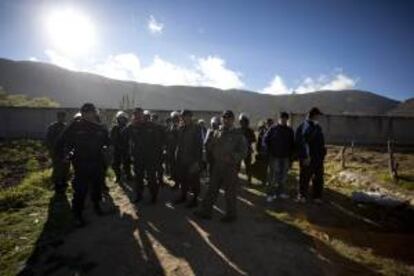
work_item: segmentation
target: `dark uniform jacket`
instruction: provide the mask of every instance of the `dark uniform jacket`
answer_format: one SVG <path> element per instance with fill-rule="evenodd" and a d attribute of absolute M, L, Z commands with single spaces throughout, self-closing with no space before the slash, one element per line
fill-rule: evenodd
<path fill-rule="evenodd" d="M 248 146 L 248 152 L 250 155 L 253 151 L 252 146 L 252 144 L 256 142 L 256 137 L 254 132 L 253 129 L 246 127 L 247 128 L 243 127 L 240 128 L 242 132 L 246 139 Z"/>
<path fill-rule="evenodd" d="M 168 153 L 174 153 L 177 147 L 178 141 L 179 131 L 179 127 L 174 125 L 173 125 L 167 129 L 166 134 L 166 148 Z"/>
<path fill-rule="evenodd" d="M 265 147 L 268 153 L 272 156 L 278 158 L 289 158 L 293 155 L 294 147 L 294 131 L 288 126 L 278 124 L 273 126 L 268 130 L 264 136 L 263 141 L 263 147 Z"/>
<path fill-rule="evenodd" d="M 178 139 L 176 157 L 177 163 L 181 165 L 192 165 L 196 163 L 200 163 L 202 160 L 203 145 L 203 141 L 201 129 L 197 124 L 193 124 L 186 126 L 181 126 L 178 133 Z"/>
<path fill-rule="evenodd" d="M 122 126 L 118 124 L 117 124 L 113 126 L 111 130 L 110 135 L 111 142 L 115 150 L 115 151 L 126 152 L 128 148 L 127 146 L 127 142 L 122 134 L 122 132 L 126 127 L 127 126 Z"/>
<path fill-rule="evenodd" d="M 56 143 L 55 148 L 61 158 L 64 158 L 69 151 L 73 153 L 72 159 L 73 163 L 97 163 L 101 164 L 104 160 L 104 156 L 103 151 L 105 147 L 109 146 L 110 141 L 107 129 L 103 125 L 85 120 L 86 119 L 81 119 L 72 122 L 65 128 Z"/>
<path fill-rule="evenodd" d="M 165 135 L 162 127 L 152 122 L 144 122 L 139 124 L 130 124 L 126 127 L 122 133 L 126 142 L 129 146 L 131 150 L 131 154 L 135 161 L 139 159 L 152 164 L 156 164 L 159 160 L 160 150 L 161 152 L 165 143 Z"/>
<path fill-rule="evenodd" d="M 48 126 L 46 136 L 46 145 L 49 151 L 53 156 L 56 142 L 58 138 L 64 129 L 65 129 L 66 125 L 67 124 L 63 123 L 56 121 Z"/>
<path fill-rule="evenodd" d="M 310 158 L 315 161 L 323 161 L 326 154 L 326 150 L 323 132 L 321 126 L 310 120 L 306 120 L 297 128 L 295 136 L 296 143 L 298 150 L 298 155 L 299 159 L 303 159 Z"/>

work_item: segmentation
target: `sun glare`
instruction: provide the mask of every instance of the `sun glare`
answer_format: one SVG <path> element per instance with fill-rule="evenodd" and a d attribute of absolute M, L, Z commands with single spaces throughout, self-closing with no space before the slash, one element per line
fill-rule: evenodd
<path fill-rule="evenodd" d="M 49 14 L 46 19 L 46 27 L 50 41 L 57 50 L 59 50 L 68 55 L 76 56 L 88 53 L 91 50 L 95 43 L 95 28 L 93 23 L 88 16 L 85 15 L 78 11 L 71 9 L 63 9 L 61 10 L 57 10 Z"/>

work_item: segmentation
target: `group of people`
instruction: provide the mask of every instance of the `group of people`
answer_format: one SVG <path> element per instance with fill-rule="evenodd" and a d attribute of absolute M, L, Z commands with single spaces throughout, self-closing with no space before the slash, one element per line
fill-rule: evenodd
<path fill-rule="evenodd" d="M 84 226 L 83 209 L 88 192 L 96 214 L 102 215 L 101 203 L 103 195 L 108 189 L 105 183 L 107 168 L 111 166 L 115 175 L 115 181 L 121 184 L 125 181 L 134 182 L 135 202 L 143 201 L 144 186 L 148 187 L 151 203 L 157 202 L 160 187 L 165 186 L 164 175 L 168 175 L 173 184 L 172 188 L 181 190 L 179 195 L 174 201 L 175 205 L 185 203 L 188 208 L 198 208 L 193 214 L 202 219 L 212 218 L 213 206 L 222 187 L 225 191 L 226 213 L 222 218 L 222 222 L 231 222 L 237 219 L 236 201 L 239 184 L 238 174 L 243 162 L 248 182 L 252 184 L 253 168 L 253 144 L 257 145 L 257 160 L 263 160 L 268 176 L 261 181 L 268 184 L 268 201 L 287 198 L 285 187 L 288 171 L 295 156 L 300 160 L 299 202 L 304 202 L 312 197 L 317 204 L 321 200 L 323 185 L 323 161 L 326 153 L 322 130 L 316 121 L 322 113 L 315 107 L 310 110 L 305 121 L 299 126 L 295 134 L 288 124 L 289 114 L 282 111 L 275 125 L 269 119 L 266 125 L 260 128 L 257 140 L 254 130 L 250 127 L 248 115 L 242 114 L 238 117 L 240 126 L 236 126 L 234 113 L 230 110 L 224 111 L 220 117 L 213 117 L 208 130 L 203 120 L 195 121 L 191 110 L 175 111 L 163 122 L 159 122 L 158 116 L 140 108 L 133 109 L 131 119 L 125 111 L 119 111 L 115 117 L 115 124 L 109 131 L 101 122 L 97 108 L 91 103 L 85 103 L 78 114 L 67 125 L 64 112 L 57 112 L 57 121 L 48 127 L 46 141 L 51 156 L 53 168 L 52 179 L 57 193 L 65 193 L 67 186 L 70 166 L 72 165 L 74 176 L 72 181 L 73 193 L 72 208 L 76 223 L 80 226 Z M 201 182 L 200 178 L 203 173 L 209 176 L 208 187 L 200 203 Z M 308 193 L 311 178 L 313 182 L 313 192 L 310 198 Z"/>

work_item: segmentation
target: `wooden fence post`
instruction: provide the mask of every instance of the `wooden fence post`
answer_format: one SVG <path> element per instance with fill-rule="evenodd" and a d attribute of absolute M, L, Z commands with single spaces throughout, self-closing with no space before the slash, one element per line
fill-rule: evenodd
<path fill-rule="evenodd" d="M 348 147 L 344 146 L 341 149 L 341 168 L 344 169 L 346 168 L 346 157 L 345 152 L 346 154 L 346 148 Z"/>
<path fill-rule="evenodd" d="M 396 184 L 398 181 L 398 164 L 395 160 L 394 153 L 393 142 L 390 138 L 387 142 L 387 145 L 389 157 L 389 172 L 392 179 Z"/>

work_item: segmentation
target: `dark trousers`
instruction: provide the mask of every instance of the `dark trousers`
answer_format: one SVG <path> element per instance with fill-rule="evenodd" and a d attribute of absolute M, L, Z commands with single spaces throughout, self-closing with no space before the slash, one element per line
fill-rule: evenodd
<path fill-rule="evenodd" d="M 200 170 L 192 171 L 193 167 L 192 169 L 193 164 L 178 164 L 178 180 L 181 186 L 182 198 L 186 198 L 189 191 L 193 192 L 194 198 L 197 198 L 200 193 Z"/>
<path fill-rule="evenodd" d="M 67 187 L 68 175 L 69 177 L 70 163 L 68 162 L 63 162 L 60 158 L 52 157 L 52 179 L 54 186 L 55 191 L 65 191 Z"/>
<path fill-rule="evenodd" d="M 299 188 L 299 194 L 303 197 L 308 198 L 308 193 L 310 181 L 312 180 L 312 198 L 321 198 L 324 184 L 324 171 L 323 160 L 311 160 L 310 164 L 307 166 L 304 165 L 302 160 L 300 160 L 299 165 L 300 165 Z"/>
<path fill-rule="evenodd" d="M 112 166 L 116 177 L 119 181 L 121 179 L 122 171 L 125 173 L 126 177 L 131 177 L 131 161 L 129 156 L 128 153 L 121 150 L 115 149 L 114 152 Z M 122 169 L 121 171 L 121 167 L 122 165 Z"/>
<path fill-rule="evenodd" d="M 84 205 L 86 197 L 89 190 L 91 199 L 94 205 L 98 205 L 101 200 L 102 196 L 102 184 L 105 180 L 104 167 L 101 162 L 97 163 L 91 163 L 83 164 L 75 163 L 73 164 L 74 170 L 74 178 L 72 183 L 74 192 L 73 195 L 72 206 L 73 210 L 76 215 L 80 215 L 84 209 Z"/>
<path fill-rule="evenodd" d="M 176 161 L 174 151 L 174 149 L 167 149 L 166 156 L 166 173 L 170 176 L 171 176 L 173 180 L 176 180 L 177 178 L 177 174 Z"/>
<path fill-rule="evenodd" d="M 203 199 L 201 207 L 201 211 L 206 214 L 211 215 L 213 208 L 213 206 L 216 201 L 219 194 L 220 187 L 225 190 L 226 209 L 226 215 L 232 217 L 236 217 L 237 215 L 236 207 L 237 203 L 237 192 L 239 184 L 238 173 L 238 166 L 234 165 L 230 166 L 225 164 L 215 164 L 213 168 L 209 186 L 205 196 Z"/>
<path fill-rule="evenodd" d="M 136 185 L 136 190 L 138 198 L 142 198 L 144 187 L 144 178 L 146 177 L 148 184 L 149 189 L 152 197 L 152 201 L 157 199 L 159 187 L 156 177 L 156 172 L 158 164 L 156 160 L 154 161 L 150 161 L 140 158 L 134 158 L 134 169 Z"/>
<path fill-rule="evenodd" d="M 252 175 L 252 154 L 250 153 L 249 152 L 245 159 L 243 159 L 244 164 L 245 168 L 245 171 L 249 181 L 251 181 Z"/>

